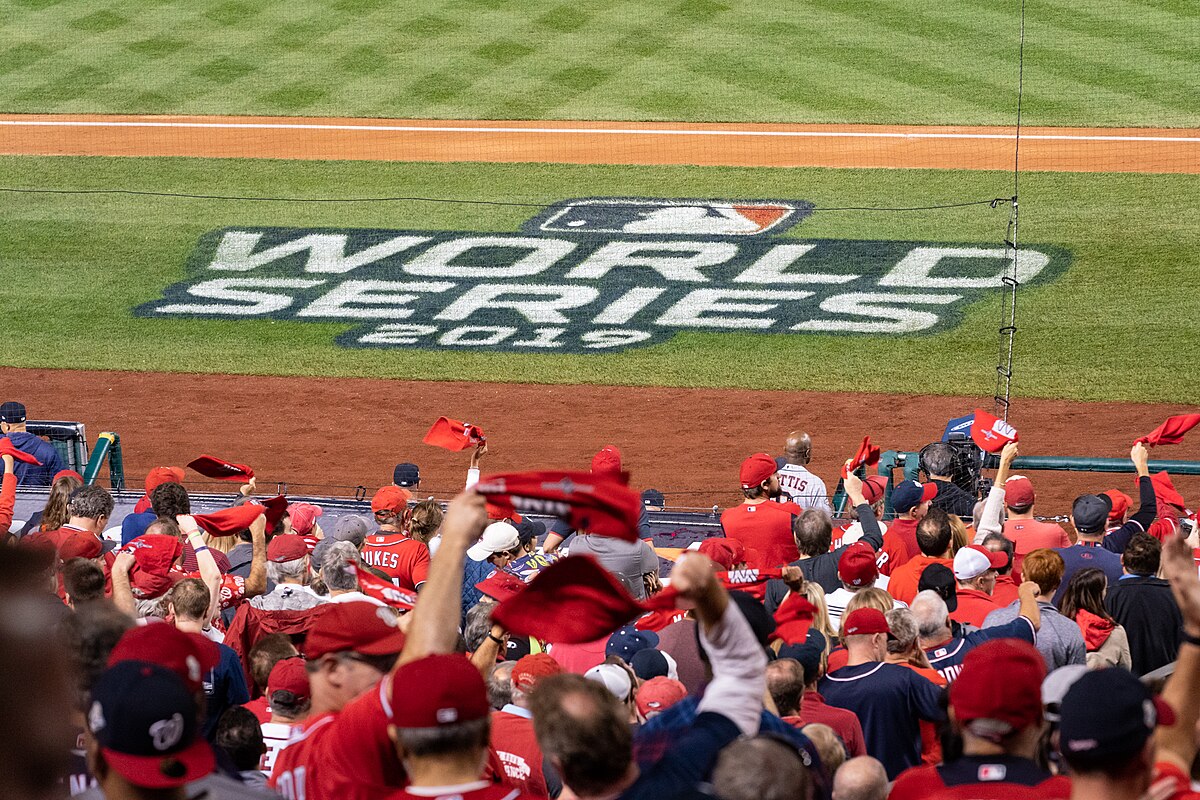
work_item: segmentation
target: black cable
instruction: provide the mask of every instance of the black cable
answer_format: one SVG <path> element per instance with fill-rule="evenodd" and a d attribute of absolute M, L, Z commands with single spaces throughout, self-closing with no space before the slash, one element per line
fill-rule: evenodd
<path fill-rule="evenodd" d="M 249 202 L 321 203 L 364 203 L 401 202 L 475 205 L 545 209 L 552 207 L 553 203 L 525 203 L 521 202 L 397 196 L 391 197 L 338 198 L 272 197 L 204 194 L 111 188 L 101 189 L 55 189 L 31 187 L 10 187 L 0 186 L 0 192 L 25 194 L 86 195 L 123 195 L 208 200 L 223 200 Z M 1012 198 L 996 198 L 989 200 L 974 200 L 954 203 L 907 207 L 815 207 L 812 213 L 845 212 L 907 212 L 941 210 L 986 205 L 995 208 L 1000 204 L 1011 202 Z M 644 208 L 640 205 L 606 204 L 605 208 Z M 710 208 L 734 208 L 735 204 L 703 204 Z"/>

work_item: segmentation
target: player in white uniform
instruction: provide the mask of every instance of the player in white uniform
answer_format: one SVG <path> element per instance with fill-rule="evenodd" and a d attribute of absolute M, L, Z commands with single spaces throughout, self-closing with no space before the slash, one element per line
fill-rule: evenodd
<path fill-rule="evenodd" d="M 832 517 L 832 509 L 825 482 L 807 469 L 806 465 L 811 461 L 811 437 L 805 431 L 792 431 L 785 441 L 784 455 L 786 463 L 778 470 L 778 477 L 784 500 L 792 502 L 806 509 L 819 509 Z"/>

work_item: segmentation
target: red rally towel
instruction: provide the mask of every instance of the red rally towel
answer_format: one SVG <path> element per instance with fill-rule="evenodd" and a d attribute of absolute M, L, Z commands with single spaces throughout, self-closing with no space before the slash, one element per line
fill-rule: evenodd
<path fill-rule="evenodd" d="M 192 515 L 198 526 L 203 530 L 213 536 L 228 536 L 237 534 L 247 529 L 266 510 L 261 506 L 247 503 L 242 505 L 209 513 Z"/>
<path fill-rule="evenodd" d="M 245 482 L 255 475 L 253 469 L 246 465 L 233 463 L 210 455 L 202 455 L 196 459 L 188 463 L 188 467 L 202 475 L 216 480 Z"/>
<path fill-rule="evenodd" d="M 1003 420 L 981 409 L 976 409 L 971 427 L 971 436 L 977 446 L 989 453 L 998 453 L 1010 442 L 1019 441 L 1019 435 L 1016 429 Z"/>
<path fill-rule="evenodd" d="M 815 606 L 802 595 L 792 592 L 780 605 L 773 616 L 776 622 L 776 629 L 771 635 L 771 639 L 781 639 L 786 644 L 800 644 L 805 642 L 815 614 L 817 610 Z"/>
<path fill-rule="evenodd" d="M 1186 507 L 1185 500 L 1174 486 L 1168 472 L 1164 470 L 1150 475 L 1151 480 L 1157 500 L 1161 503 L 1165 503 L 1182 509 Z M 1134 480 L 1135 487 L 1138 483 L 1139 477 L 1135 475 Z"/>
<path fill-rule="evenodd" d="M 423 443 L 453 451 L 461 451 L 472 447 L 476 447 L 486 441 L 486 437 L 483 431 L 475 425 L 448 418 L 443 416 L 437 420 L 423 438 Z"/>
<path fill-rule="evenodd" d="M 1150 447 L 1174 444 L 1181 442 L 1185 434 L 1200 423 L 1200 413 L 1172 416 L 1150 433 L 1135 440 L 1134 444 L 1142 443 Z"/>
<path fill-rule="evenodd" d="M 372 598 L 380 601 L 393 608 L 408 611 L 414 609 L 417 599 L 417 594 L 400 589 L 393 584 L 377 577 L 368 571 L 359 568 L 356 562 L 348 560 L 347 564 L 353 573 L 357 575 L 359 585 L 363 593 Z"/>
<path fill-rule="evenodd" d="M 288 502 L 285 495 L 280 495 L 262 501 L 252 500 L 248 503 L 265 509 L 265 513 L 267 524 L 267 533 L 272 532 L 283 516 L 287 514 Z"/>
<path fill-rule="evenodd" d="M 183 544 L 174 536 L 163 534 L 145 534 L 128 543 L 122 550 L 130 553 L 134 556 L 135 564 L 131 567 L 129 575 L 132 593 L 140 599 L 151 599 L 162 596 L 180 579 L 186 576 L 182 572 L 173 570 L 173 566 L 183 552 Z"/>
<path fill-rule="evenodd" d="M 9 438 L 6 436 L 0 439 L 0 456 L 4 455 L 8 455 L 19 461 L 40 466 L 41 462 L 34 456 L 18 449 L 13 444 Z"/>
<path fill-rule="evenodd" d="M 641 511 L 641 495 L 625 486 L 626 474 L 598 474 L 589 472 L 547 471 L 490 475 L 482 477 L 473 489 L 486 497 L 490 504 L 505 512 L 548 513 L 564 520 L 575 530 L 634 542 L 638 540 L 638 523 Z"/>
<path fill-rule="evenodd" d="M 866 436 L 855 455 L 851 460 L 850 464 L 843 466 L 841 473 L 843 480 L 850 473 L 862 466 L 872 466 L 878 463 L 880 456 L 880 448 L 871 444 L 869 436 Z"/>

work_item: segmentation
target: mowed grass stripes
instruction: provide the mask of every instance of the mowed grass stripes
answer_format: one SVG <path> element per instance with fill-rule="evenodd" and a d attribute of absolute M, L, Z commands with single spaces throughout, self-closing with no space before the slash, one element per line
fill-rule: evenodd
<path fill-rule="evenodd" d="M 194 0 L 188 4 L 157 0 L 0 0 L 0 110 L 8 112 L 74 112 L 207 113 L 509 119 L 751 120 L 758 121 L 1010 124 L 1016 107 L 1019 0 L 963 0 L 942 4 L 922 0 L 807 0 L 803 3 L 717 0 L 616 1 L 601 4 L 529 3 L 522 0 L 451 0 L 439 3 L 385 0 Z M 1200 126 L 1200 95 L 1193 86 L 1200 71 L 1200 7 L 1188 0 L 1027 0 L 1025 123 L 1055 125 Z"/>

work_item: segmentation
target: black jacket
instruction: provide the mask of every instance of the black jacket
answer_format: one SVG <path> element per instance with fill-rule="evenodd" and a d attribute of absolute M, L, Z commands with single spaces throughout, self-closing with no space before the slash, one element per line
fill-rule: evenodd
<path fill-rule="evenodd" d="M 1132 672 L 1138 677 L 1175 661 L 1181 643 L 1182 617 L 1167 581 L 1151 576 L 1123 577 L 1110 588 L 1106 600 L 1106 607 L 1117 623 L 1124 627 L 1129 641 L 1132 659 Z"/>
<path fill-rule="evenodd" d="M 972 495 L 953 483 L 941 480 L 932 480 L 938 489 L 937 494 L 931 502 L 932 506 L 940 509 L 949 514 L 953 514 L 967 520 L 972 519 L 976 502 Z"/>
<path fill-rule="evenodd" d="M 834 591 L 842 586 L 837 572 L 839 559 L 849 544 L 831 552 L 792 562 L 791 566 L 799 566 L 806 580 L 820 584 L 826 593 Z M 883 536 L 874 513 L 870 505 L 864 504 L 855 507 L 864 534 L 859 541 L 866 542 L 877 552 L 883 545 Z M 765 604 L 768 611 L 773 614 L 786 596 L 788 589 L 782 580 L 774 579 L 767 582 Z"/>

